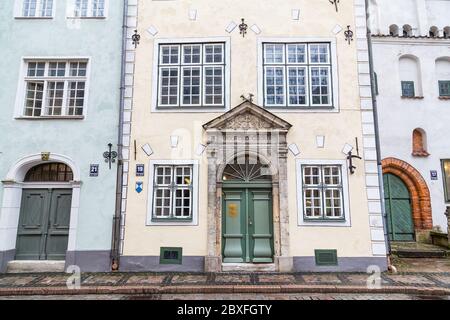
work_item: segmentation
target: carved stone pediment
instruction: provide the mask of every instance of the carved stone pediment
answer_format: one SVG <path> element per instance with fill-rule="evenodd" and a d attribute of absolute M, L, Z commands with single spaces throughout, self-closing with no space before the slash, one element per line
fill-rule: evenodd
<path fill-rule="evenodd" d="M 268 111 L 248 101 L 247 101 L 236 107 L 224 114 L 214 119 L 203 126 L 205 130 L 215 129 L 216 130 L 234 130 L 238 131 L 261 130 L 281 130 L 286 131 L 291 128 L 291 124 Z"/>

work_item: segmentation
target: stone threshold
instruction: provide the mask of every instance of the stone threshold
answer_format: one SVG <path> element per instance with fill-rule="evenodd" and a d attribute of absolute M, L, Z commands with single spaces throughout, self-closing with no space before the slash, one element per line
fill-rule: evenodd
<path fill-rule="evenodd" d="M 8 262 L 7 267 L 6 273 L 11 274 L 39 273 L 63 273 L 65 270 L 65 261 L 34 261 L 18 260 Z"/>
<path fill-rule="evenodd" d="M 322 285 L 223 285 L 221 286 L 215 285 L 213 286 L 149 286 L 93 287 L 87 287 L 72 290 L 62 287 L 6 288 L 0 288 L 0 296 L 34 296 L 38 295 L 42 296 L 53 295 L 72 295 L 109 294 L 143 295 L 156 294 L 219 294 L 242 293 L 251 293 L 255 294 L 262 293 L 333 293 L 380 294 L 409 294 L 433 296 L 446 296 L 450 295 L 450 289 L 431 287 L 426 288 L 422 287 L 406 286 L 402 287 L 386 286 L 371 289 L 364 286 L 344 286 Z"/>
<path fill-rule="evenodd" d="M 223 263 L 222 266 L 222 272 L 277 272 L 275 264 L 271 263 L 267 264 L 261 264 L 241 263 Z"/>

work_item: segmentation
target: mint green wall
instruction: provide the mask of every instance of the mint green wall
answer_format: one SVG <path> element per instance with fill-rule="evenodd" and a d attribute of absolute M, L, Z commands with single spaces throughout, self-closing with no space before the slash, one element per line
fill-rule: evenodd
<path fill-rule="evenodd" d="M 46 151 L 64 155 L 72 159 L 80 168 L 82 176 L 79 217 L 78 221 L 77 250 L 109 250 L 111 245 L 112 218 L 114 213 L 116 176 L 116 164 L 110 171 L 102 156 L 103 152 L 107 150 L 107 144 L 111 142 L 117 151 L 118 124 L 120 96 L 120 72 L 123 1 L 110 0 L 107 19 L 89 19 L 78 21 L 79 28 L 74 28 L 72 21 L 66 18 L 66 1 L 56 0 L 56 11 L 54 19 L 14 19 L 14 0 L 1 0 L 0 5 L 0 77 L 1 81 L 0 94 L 0 180 L 4 179 L 9 169 L 22 157 Z M 22 56 L 77 56 L 90 57 L 91 70 L 87 111 L 85 120 L 14 120 L 13 116 L 20 73 Z M 100 164 L 100 175 L 96 178 L 89 178 L 89 165 L 91 164 Z M 3 195 L 3 188 L 0 183 L 0 200 Z"/>

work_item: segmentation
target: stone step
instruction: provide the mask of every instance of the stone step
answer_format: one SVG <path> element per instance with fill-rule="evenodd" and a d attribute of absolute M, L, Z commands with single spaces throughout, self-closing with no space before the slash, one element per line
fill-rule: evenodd
<path fill-rule="evenodd" d="M 65 261 L 21 261 L 15 260 L 17 261 L 12 261 L 8 262 L 7 269 L 6 273 L 61 273 L 65 271 Z"/>
<path fill-rule="evenodd" d="M 443 258 L 447 257 L 448 254 L 446 250 L 428 250 L 406 249 L 392 249 L 392 254 L 397 256 L 401 258 Z"/>

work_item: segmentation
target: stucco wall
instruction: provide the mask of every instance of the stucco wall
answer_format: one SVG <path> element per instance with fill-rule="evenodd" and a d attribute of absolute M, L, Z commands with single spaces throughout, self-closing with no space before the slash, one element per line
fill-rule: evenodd
<path fill-rule="evenodd" d="M 8 171 L 19 159 L 27 155 L 48 152 L 64 155 L 72 159 L 81 171 L 81 189 L 76 251 L 109 250 L 111 243 L 112 219 L 114 212 L 116 165 L 110 171 L 101 154 L 107 150 L 107 143 L 113 143 L 116 150 L 119 109 L 120 67 L 122 11 L 122 1 L 110 1 L 108 17 L 104 19 L 91 19 L 81 20 L 66 19 L 66 1 L 56 1 L 56 16 L 52 19 L 14 19 L 14 0 L 0 1 L 0 70 L 2 70 L 2 88 L 0 92 L 0 130 L 2 134 L 0 141 L 0 180 L 5 179 Z M 85 120 L 14 120 L 14 112 L 17 88 L 19 83 L 22 59 L 23 56 L 32 57 L 89 57 L 91 66 L 89 95 Z M 99 178 L 89 178 L 89 164 L 100 164 Z M 0 184 L 0 199 L 4 189 Z"/>
<path fill-rule="evenodd" d="M 226 37 L 230 38 L 231 54 L 231 107 L 242 103 L 241 94 L 254 93 L 256 102 L 259 96 L 257 63 L 258 39 L 266 37 L 307 37 L 314 40 L 325 38 L 335 38 L 337 45 L 339 96 L 339 112 L 300 112 L 290 113 L 276 112 L 276 114 L 291 123 L 293 127 L 288 135 L 288 143 L 297 143 L 302 151 L 298 159 L 320 159 L 341 160 L 346 158 L 341 151 L 345 143 L 354 144 L 356 136 L 362 143 L 362 133 L 356 43 L 348 44 L 342 31 L 336 35 L 332 31 L 338 23 L 342 27 L 355 25 L 353 1 L 342 1 L 338 12 L 327 2 L 285 0 L 281 1 L 216 1 L 212 7 L 210 1 L 200 0 L 194 3 L 183 1 L 141 1 L 139 5 L 138 28 L 142 38 L 136 53 L 134 103 L 131 141 L 135 140 L 138 147 L 136 160 L 131 156 L 129 183 L 131 187 L 128 194 L 124 249 L 124 256 L 158 256 L 161 246 L 183 246 L 183 256 L 203 256 L 207 254 L 207 163 L 206 154 L 201 157 L 195 156 L 195 148 L 203 139 L 201 125 L 220 115 L 219 113 L 199 113 L 151 112 L 154 40 L 159 38 Z M 351 222 L 352 227 L 297 227 L 297 192 L 295 156 L 288 154 L 288 176 L 290 229 L 290 256 L 314 256 L 314 249 L 337 248 L 339 256 L 352 257 L 372 257 L 364 162 L 358 160 L 356 174 L 349 178 Z M 134 170 L 137 163 L 149 164 L 149 160 L 183 159 L 200 159 L 199 226 L 146 226 L 148 194 L 148 176 L 136 179 Z M 174 151 L 170 146 L 170 135 L 180 135 L 180 128 L 186 129 L 188 138 L 183 137 L 179 144 L 184 149 L 188 139 L 193 139 L 192 147 L 184 156 L 174 155 Z M 244 17 L 249 27 L 256 23 L 262 32 L 258 35 L 249 29 L 244 39 L 237 29 L 230 34 L 224 30 L 231 21 L 238 23 Z M 155 153 L 148 158 L 139 148 L 149 142 Z M 316 148 L 316 135 L 326 135 L 325 149 Z M 137 194 L 132 188 L 136 181 L 144 181 L 144 192 Z M 300 20 L 291 20 L 291 9 L 301 9 Z M 197 20 L 191 21 L 188 14 L 191 8 L 197 10 Z M 145 30 L 153 26 L 158 32 L 154 37 Z"/>

